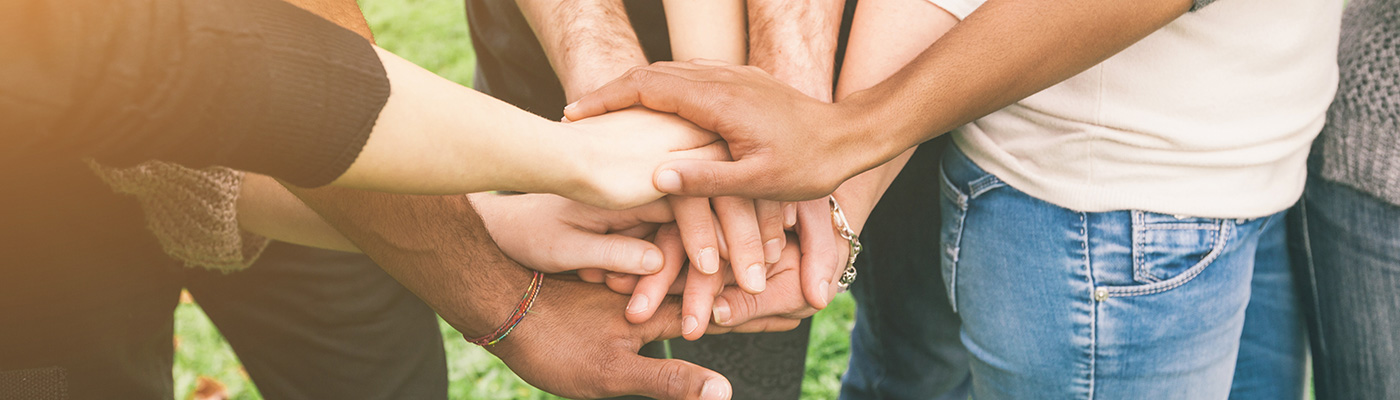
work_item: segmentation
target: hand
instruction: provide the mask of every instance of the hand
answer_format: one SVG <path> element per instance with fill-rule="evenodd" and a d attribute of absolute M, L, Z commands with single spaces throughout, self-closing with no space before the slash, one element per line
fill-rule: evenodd
<path fill-rule="evenodd" d="M 495 242 L 505 254 L 528 268 L 547 273 L 554 273 L 589 268 L 640 275 L 653 274 L 661 270 L 664 256 L 659 247 L 641 238 L 652 235 L 660 224 L 674 220 L 670 207 L 663 201 L 657 201 L 632 209 L 616 211 L 602 209 L 549 194 L 499 195 L 488 193 L 477 193 L 469 196 Z"/>
<path fill-rule="evenodd" d="M 719 271 L 719 261 L 721 257 L 729 260 L 740 287 L 752 293 L 758 293 L 764 290 L 766 264 L 777 262 L 786 243 L 785 226 L 785 214 L 782 203 L 767 201 L 757 201 L 733 197 L 721 197 L 710 199 L 679 196 L 669 196 L 669 200 L 675 213 L 677 226 L 685 249 L 697 271 L 706 275 L 712 275 Z"/>
<path fill-rule="evenodd" d="M 673 115 L 637 108 L 617 112 L 584 121 L 565 123 L 561 125 L 574 130 L 580 140 L 576 143 L 580 146 L 574 154 L 582 158 L 571 172 L 579 174 L 573 185 L 568 185 L 558 193 L 566 197 L 609 209 L 622 209 L 634 207 L 656 200 L 663 196 L 652 183 L 652 173 L 664 162 L 681 159 L 719 160 L 729 157 L 724 145 L 717 136 Z"/>
<path fill-rule="evenodd" d="M 664 192 L 698 197 L 731 196 L 790 201 L 814 199 L 832 193 L 841 182 L 894 156 L 904 149 L 882 140 L 868 140 L 866 132 L 848 131 L 862 125 L 853 123 L 865 117 L 858 107 L 826 103 L 806 95 L 754 67 L 718 65 L 698 60 L 690 63 L 666 62 L 633 69 L 620 78 L 590 94 L 565 109 L 566 117 L 576 121 L 638 104 L 659 111 L 672 112 L 724 137 L 735 161 L 727 162 L 687 160 L 664 163 L 654 176 L 656 187 Z"/>
<path fill-rule="evenodd" d="M 767 331 L 790 325 L 794 327 L 800 320 L 812 315 L 830 303 L 837 293 L 836 284 L 839 274 L 823 281 L 824 285 L 818 285 L 824 293 L 816 294 L 821 298 L 816 304 L 810 300 L 813 294 L 809 283 L 803 279 L 807 274 L 803 267 L 799 268 L 796 258 L 800 252 L 796 248 L 784 252 L 784 261 L 775 265 L 768 281 L 769 290 L 759 294 L 750 294 L 733 287 L 724 288 L 713 302 L 713 319 L 717 327 L 711 326 L 709 333 L 729 331 L 742 332 Z M 841 246 L 836 252 L 844 260 L 848 250 Z M 804 301 L 804 292 L 809 299 Z"/>
<path fill-rule="evenodd" d="M 640 277 L 612 275 L 606 277 L 607 285 L 615 291 L 634 295 L 626 311 L 628 321 L 643 324 L 657 312 L 657 307 L 638 307 L 637 298 L 663 298 L 668 294 L 683 294 L 681 334 L 688 340 L 694 340 L 705 334 L 737 329 L 745 331 L 759 328 L 774 329 L 808 316 L 827 305 L 836 294 L 835 283 L 840 275 L 830 276 L 817 284 L 809 284 L 802 279 L 807 276 L 801 269 L 809 255 L 795 245 L 785 248 L 779 261 L 767 270 L 766 282 L 767 290 L 760 294 L 753 294 L 733 286 L 735 276 L 729 272 L 713 275 L 702 274 L 691 268 L 682 269 L 679 263 L 670 263 L 658 274 Z M 658 231 L 657 244 L 665 248 L 676 242 L 674 225 L 666 225 Z M 714 321 L 722 326 L 708 325 L 713 311 Z M 845 248 L 833 253 L 844 257 Z M 817 297 L 817 301 L 805 300 L 804 297 Z M 835 235 L 828 228 L 826 235 Z M 762 321 L 747 326 L 752 321 Z M 819 295 L 815 290 L 824 290 Z"/>
<path fill-rule="evenodd" d="M 644 343 L 676 336 L 679 329 L 678 318 L 657 318 L 645 324 L 635 325 L 624 320 L 616 311 L 628 300 L 597 285 L 547 278 L 530 313 L 508 337 L 487 349 L 503 361 L 526 382 L 545 391 L 568 398 L 596 398 L 635 394 L 661 399 L 693 399 L 718 400 L 731 398 L 732 390 L 727 380 L 719 374 L 686 361 L 651 359 L 636 354 Z M 673 315 L 679 311 L 674 301 L 669 301 L 661 306 Z"/>

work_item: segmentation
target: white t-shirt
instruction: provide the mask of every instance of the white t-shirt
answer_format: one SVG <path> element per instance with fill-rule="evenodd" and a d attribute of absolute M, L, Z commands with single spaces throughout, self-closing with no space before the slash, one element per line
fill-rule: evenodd
<path fill-rule="evenodd" d="M 955 130 L 954 142 L 977 164 L 1019 190 L 1062 207 L 1087 212 L 1133 209 L 1197 217 L 1250 218 L 1269 215 L 1292 206 L 1301 193 L 1306 177 L 1305 162 L 1311 142 L 1319 132 L 1337 86 L 1336 60 L 1342 0 L 1220 0 L 1198 11 L 1188 13 L 1106 61 L 1067 80 Z M 983 0 L 930 0 L 961 19 L 974 11 Z"/>

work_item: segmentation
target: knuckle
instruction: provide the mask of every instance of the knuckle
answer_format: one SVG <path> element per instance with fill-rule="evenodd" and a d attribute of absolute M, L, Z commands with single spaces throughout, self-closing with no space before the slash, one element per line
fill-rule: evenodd
<path fill-rule="evenodd" d="M 762 248 L 762 240 L 760 236 L 757 232 L 750 232 L 736 238 L 737 242 L 734 244 L 740 248 Z"/>
<path fill-rule="evenodd" d="M 656 369 L 655 374 L 654 382 L 661 386 L 661 393 L 666 393 L 669 397 L 678 398 L 682 398 L 686 390 L 687 383 L 683 366 L 678 362 L 664 362 Z"/>
<path fill-rule="evenodd" d="M 600 250 L 604 260 L 611 265 L 601 266 L 609 270 L 615 269 L 616 267 L 625 265 L 625 259 L 627 251 L 627 247 L 620 238 L 609 236 L 602 241 Z"/>
<path fill-rule="evenodd" d="M 760 304 L 755 296 L 744 294 L 731 299 L 730 303 L 732 308 L 732 317 L 734 322 L 739 323 L 753 319 L 760 316 Z"/>

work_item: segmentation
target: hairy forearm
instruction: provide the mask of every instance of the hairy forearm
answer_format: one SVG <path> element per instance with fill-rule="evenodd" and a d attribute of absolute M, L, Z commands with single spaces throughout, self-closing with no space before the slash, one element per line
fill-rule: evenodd
<path fill-rule="evenodd" d="M 817 99 L 831 102 L 836 48 L 844 4 L 843 0 L 816 0 L 794 3 L 780 0 L 748 0 L 749 63 L 765 70 L 778 79 Z"/>
<path fill-rule="evenodd" d="M 633 66 L 647 65 L 647 59 L 630 24 L 621 0 L 517 0 L 518 5 L 535 33 L 564 89 L 567 101 L 573 101 L 619 76 Z"/>
<path fill-rule="evenodd" d="M 872 168 L 924 141 L 965 124 L 1064 80 L 1100 62 L 1164 26 L 1187 11 L 1191 5 L 1190 0 L 1159 0 L 1140 2 L 1124 2 L 1105 0 L 1032 1 L 992 0 L 984 4 L 889 79 L 869 89 L 851 95 L 843 109 L 852 129 L 845 137 L 849 143 L 861 143 L 870 135 L 884 135 L 892 140 L 881 141 L 865 168 Z"/>
<path fill-rule="evenodd" d="M 492 240 L 466 196 L 410 196 L 367 192 L 336 188 L 307 189 L 288 188 L 407 288 L 421 298 L 457 329 L 469 337 L 488 333 L 509 316 L 519 295 L 530 279 L 529 273 L 502 253 Z"/>

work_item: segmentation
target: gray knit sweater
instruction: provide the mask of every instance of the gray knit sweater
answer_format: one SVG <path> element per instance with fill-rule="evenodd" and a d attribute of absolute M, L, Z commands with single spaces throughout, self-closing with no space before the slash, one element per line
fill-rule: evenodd
<path fill-rule="evenodd" d="M 1340 84 L 1337 96 L 1329 111 L 1328 120 L 1316 149 L 1322 152 L 1322 177 L 1375 196 L 1391 204 L 1400 205 L 1400 0 L 1351 0 L 1345 11 L 1339 52 Z"/>

